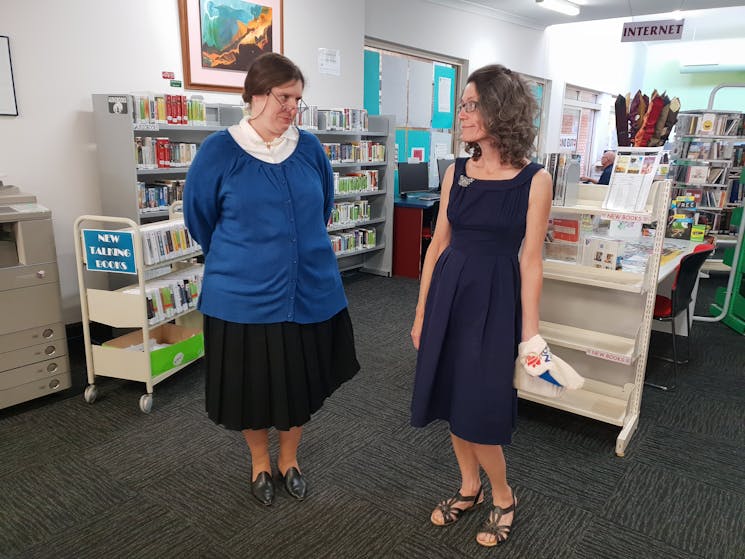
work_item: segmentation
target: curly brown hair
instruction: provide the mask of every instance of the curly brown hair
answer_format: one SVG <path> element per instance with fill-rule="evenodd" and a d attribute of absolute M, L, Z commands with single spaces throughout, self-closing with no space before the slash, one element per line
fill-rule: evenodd
<path fill-rule="evenodd" d="M 501 157 L 501 162 L 516 167 L 522 167 L 533 150 L 533 144 L 537 131 L 534 120 L 538 110 L 538 105 L 524 79 L 503 65 L 493 64 L 477 69 L 468 76 L 467 83 L 473 83 L 479 95 L 477 109 L 482 117 L 484 125 Z M 481 155 L 481 147 L 476 143 L 468 142 L 465 149 L 476 161 Z"/>

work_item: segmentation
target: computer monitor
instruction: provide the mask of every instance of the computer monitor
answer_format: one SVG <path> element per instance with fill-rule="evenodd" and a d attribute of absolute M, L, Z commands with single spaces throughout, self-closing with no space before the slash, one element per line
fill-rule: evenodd
<path fill-rule="evenodd" d="M 401 197 L 405 197 L 409 193 L 429 191 L 429 168 L 428 163 L 424 162 L 418 163 L 408 163 L 402 162 L 398 164 L 398 173 L 399 193 Z"/>
<path fill-rule="evenodd" d="M 438 159 L 437 162 L 439 182 L 439 186 L 441 189 L 442 185 L 443 178 L 447 169 L 450 165 L 454 163 L 454 159 Z"/>

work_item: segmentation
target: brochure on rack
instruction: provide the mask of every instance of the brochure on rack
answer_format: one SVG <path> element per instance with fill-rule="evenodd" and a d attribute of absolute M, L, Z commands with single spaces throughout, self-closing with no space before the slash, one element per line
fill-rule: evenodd
<path fill-rule="evenodd" d="M 608 190 L 603 205 L 603 209 L 625 212 L 635 212 L 644 211 L 654 178 L 657 174 L 662 148 L 633 148 L 619 147 L 615 161 Z"/>

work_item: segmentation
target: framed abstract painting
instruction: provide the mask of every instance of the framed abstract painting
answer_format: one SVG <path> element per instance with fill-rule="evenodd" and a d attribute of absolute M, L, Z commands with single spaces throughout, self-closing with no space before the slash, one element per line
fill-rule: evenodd
<path fill-rule="evenodd" d="M 178 0 L 184 81 L 184 89 L 192 89 L 241 93 L 247 67 L 258 56 L 267 52 L 282 52 L 282 0 Z"/>

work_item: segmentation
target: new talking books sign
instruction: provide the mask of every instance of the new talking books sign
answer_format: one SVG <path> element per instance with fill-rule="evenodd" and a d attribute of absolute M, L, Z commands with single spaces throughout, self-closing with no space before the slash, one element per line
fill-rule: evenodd
<path fill-rule="evenodd" d="M 124 231 L 96 230 L 84 229 L 83 238 L 87 269 L 91 271 L 112 272 L 130 274 L 137 274 L 133 246 L 133 233 Z"/>

